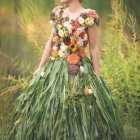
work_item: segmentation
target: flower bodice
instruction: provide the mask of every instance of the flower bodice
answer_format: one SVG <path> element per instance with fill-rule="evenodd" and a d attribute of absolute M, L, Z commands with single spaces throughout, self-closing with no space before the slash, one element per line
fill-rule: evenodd
<path fill-rule="evenodd" d="M 78 17 L 75 19 L 71 19 L 66 15 L 64 13 L 64 6 L 60 5 L 61 6 L 56 6 L 52 11 L 50 17 L 50 22 L 54 29 L 53 36 L 53 44 L 51 48 L 51 53 L 50 58 L 51 60 L 55 60 L 61 58 L 66 58 L 69 64 L 72 65 L 76 65 L 80 64 L 81 66 L 81 61 L 82 57 L 86 56 L 86 54 L 85 49 L 89 42 L 88 33 L 88 26 L 93 26 L 94 24 L 98 25 L 99 23 L 99 17 L 95 10 L 90 9 L 86 9 L 85 12 L 80 13 Z"/>

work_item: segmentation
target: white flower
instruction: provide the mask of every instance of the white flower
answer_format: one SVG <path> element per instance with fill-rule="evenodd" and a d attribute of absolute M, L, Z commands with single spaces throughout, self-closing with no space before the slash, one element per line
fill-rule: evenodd
<path fill-rule="evenodd" d="M 51 60 L 55 60 L 55 59 L 52 55 L 50 58 Z"/>
<path fill-rule="evenodd" d="M 53 50 L 57 50 L 57 46 L 53 46 Z"/>
<path fill-rule="evenodd" d="M 49 22 L 52 26 L 54 22 L 53 21 L 53 20 L 50 20 Z"/>
<path fill-rule="evenodd" d="M 76 30 L 78 34 L 81 34 L 83 32 L 83 28 L 77 28 L 77 30 Z"/>
<path fill-rule="evenodd" d="M 62 37 L 64 37 L 64 31 L 63 30 L 59 30 L 58 34 Z"/>
<path fill-rule="evenodd" d="M 59 56 L 62 57 L 63 57 L 64 54 L 62 50 L 59 50 L 58 53 Z"/>
<path fill-rule="evenodd" d="M 83 24 L 84 23 L 84 19 L 81 17 L 79 17 L 78 20 L 80 24 Z"/>
<path fill-rule="evenodd" d="M 59 5 L 55 7 L 54 8 L 52 12 L 57 13 L 55 14 L 59 14 L 59 13 L 61 10 L 61 6 Z"/>
<path fill-rule="evenodd" d="M 92 10 L 88 8 L 87 10 L 86 8 L 86 13 L 90 12 Z"/>
<path fill-rule="evenodd" d="M 79 37 L 78 42 L 77 40 L 77 44 L 80 46 L 83 46 L 83 39 Z"/>
<path fill-rule="evenodd" d="M 72 25 L 70 23 L 68 27 L 67 25 L 67 29 L 70 30 L 72 29 Z"/>
<path fill-rule="evenodd" d="M 63 28 L 62 27 L 62 25 L 58 24 L 57 27 L 59 29 Z"/>
<path fill-rule="evenodd" d="M 68 32 L 70 34 L 72 34 L 72 29 L 69 29 Z"/>
<path fill-rule="evenodd" d="M 55 28 L 53 31 L 53 34 L 56 34 L 57 32 L 57 30 Z"/>
<path fill-rule="evenodd" d="M 60 47 L 62 51 L 64 51 L 68 48 L 67 47 L 63 42 Z"/>
<path fill-rule="evenodd" d="M 92 89 L 88 89 L 89 94 L 93 93 L 92 92 Z"/>
<path fill-rule="evenodd" d="M 69 22 L 67 21 L 64 22 L 64 27 L 68 27 L 69 26 Z"/>
<path fill-rule="evenodd" d="M 80 66 L 81 73 L 82 72 L 84 71 L 84 67 L 82 66 Z"/>
<path fill-rule="evenodd" d="M 39 74 L 43 77 L 44 76 L 44 72 L 42 72 Z"/>
<path fill-rule="evenodd" d="M 89 35 L 85 34 L 83 39 L 84 41 L 87 40 L 88 36 Z"/>
<path fill-rule="evenodd" d="M 64 27 L 65 27 L 69 30 L 73 29 L 72 28 L 72 25 L 67 21 L 65 22 L 64 23 Z"/>

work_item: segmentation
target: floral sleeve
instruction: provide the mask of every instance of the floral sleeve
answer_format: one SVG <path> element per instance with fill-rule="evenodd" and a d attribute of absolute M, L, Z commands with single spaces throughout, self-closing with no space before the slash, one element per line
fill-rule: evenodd
<path fill-rule="evenodd" d="M 96 11 L 91 9 L 87 9 L 87 16 L 85 20 L 85 24 L 88 26 L 91 26 L 97 24 L 95 25 L 99 25 L 99 16 L 96 12 Z"/>
<path fill-rule="evenodd" d="M 61 10 L 61 6 L 58 6 L 54 7 L 50 14 L 50 19 L 49 20 L 50 24 L 54 25 L 57 19 L 59 19 L 59 15 L 61 14 L 59 14 Z"/>

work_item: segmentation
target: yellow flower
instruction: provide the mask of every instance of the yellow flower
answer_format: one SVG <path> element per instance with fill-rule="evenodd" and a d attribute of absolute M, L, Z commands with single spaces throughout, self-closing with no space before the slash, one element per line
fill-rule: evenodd
<path fill-rule="evenodd" d="M 58 51 L 57 50 L 53 50 L 51 53 L 54 58 L 56 58 L 58 55 Z"/>
<path fill-rule="evenodd" d="M 89 17 L 85 19 L 85 21 L 86 25 L 90 25 L 89 26 L 93 24 L 94 24 L 94 19 L 93 18 L 89 18 Z"/>
<path fill-rule="evenodd" d="M 73 52 L 77 50 L 78 46 L 73 39 L 72 41 L 71 39 L 70 48 Z"/>
<path fill-rule="evenodd" d="M 92 89 L 87 86 L 84 88 L 84 95 L 87 95 L 85 96 L 92 94 Z"/>

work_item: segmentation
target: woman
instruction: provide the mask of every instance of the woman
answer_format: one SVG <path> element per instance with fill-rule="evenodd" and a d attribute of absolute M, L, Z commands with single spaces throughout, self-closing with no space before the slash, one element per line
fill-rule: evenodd
<path fill-rule="evenodd" d="M 95 10 L 82 8 L 81 4 L 82 0 L 61 0 L 61 5 L 55 7 L 51 13 L 50 22 L 53 28 L 49 39 L 46 44 L 38 69 L 34 72 L 34 76 L 29 85 L 25 89 L 23 93 L 17 98 L 15 107 L 13 112 L 13 116 L 7 131 L 7 135 L 6 139 L 17 140 L 84 140 L 124 140 L 123 129 L 117 109 L 117 107 L 113 99 L 112 99 L 110 90 L 104 78 L 100 75 L 99 66 L 99 59 L 100 55 L 99 50 L 97 32 L 97 25 L 99 25 L 99 17 Z M 86 49 L 89 45 L 91 60 L 87 55 Z M 68 5 L 68 7 L 64 7 L 64 3 Z"/>

